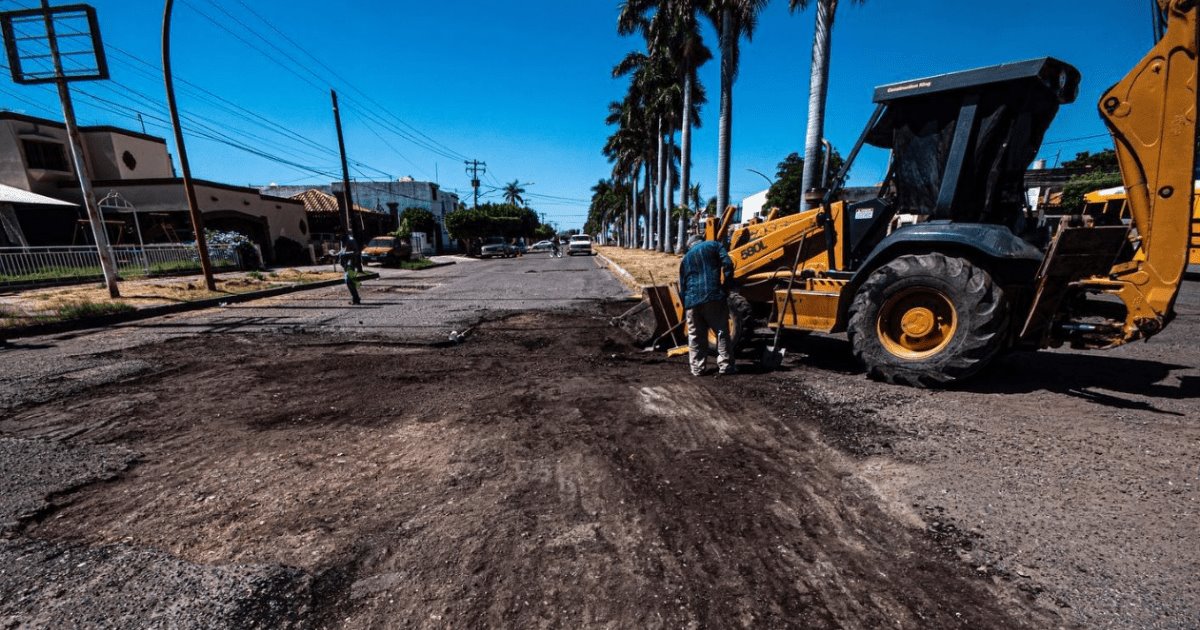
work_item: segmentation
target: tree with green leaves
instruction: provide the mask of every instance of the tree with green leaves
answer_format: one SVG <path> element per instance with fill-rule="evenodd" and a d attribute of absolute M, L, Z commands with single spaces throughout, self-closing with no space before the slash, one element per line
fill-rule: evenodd
<path fill-rule="evenodd" d="M 1061 207 L 1064 211 L 1073 212 L 1082 210 L 1084 205 L 1084 195 L 1092 191 L 1124 185 L 1123 183 L 1115 151 L 1111 149 L 1106 149 L 1094 154 L 1087 151 L 1079 152 L 1074 159 L 1063 162 L 1061 167 L 1071 169 L 1084 169 L 1086 172 L 1071 176 L 1064 185 Z"/>
<path fill-rule="evenodd" d="M 645 114 L 640 96 L 632 86 L 623 101 L 610 103 L 606 124 L 618 127 L 607 140 L 603 150 L 604 155 L 613 165 L 612 175 L 615 180 L 627 182 L 630 192 L 630 207 L 627 212 L 625 241 L 628 247 L 639 247 L 638 225 L 640 217 L 638 179 L 647 163 L 650 152 L 649 143 L 650 138 L 645 129 Z"/>
<path fill-rule="evenodd" d="M 768 0 L 708 0 L 703 10 L 715 28 L 720 39 L 721 63 L 720 109 L 718 135 L 718 161 L 717 192 L 718 206 L 723 210 L 729 203 L 731 132 L 733 109 L 733 85 L 736 79 L 740 62 L 740 39 L 751 40 L 756 28 L 759 14 L 768 5 Z"/>
<path fill-rule="evenodd" d="M 1093 154 L 1089 151 L 1085 151 L 1077 153 L 1074 159 L 1063 162 L 1060 166 L 1063 168 L 1074 169 L 1083 169 L 1104 172 L 1119 172 L 1119 167 L 1115 151 L 1114 149 L 1109 148 Z"/>
<path fill-rule="evenodd" d="M 664 153 L 661 130 L 664 113 L 668 111 L 665 85 L 670 80 L 671 72 L 668 66 L 669 61 L 662 53 L 630 52 L 613 70 L 613 78 L 629 76 L 630 80 L 628 99 L 636 103 L 636 111 L 645 118 L 637 127 L 647 132 L 645 171 L 647 202 L 647 227 L 643 246 L 649 250 L 660 240 L 661 231 L 662 185 Z"/>
<path fill-rule="evenodd" d="M 521 205 L 525 205 L 525 201 L 523 197 L 526 191 L 519 182 L 519 180 L 515 180 L 503 186 L 503 195 L 506 203 L 516 206 Z"/>
<path fill-rule="evenodd" d="M 625 186 L 610 179 L 601 179 L 591 189 L 593 193 L 587 220 L 583 228 L 585 233 L 597 235 L 600 240 L 606 241 L 609 235 L 609 226 L 617 215 L 621 213 L 627 204 L 629 191 Z"/>
<path fill-rule="evenodd" d="M 1062 211 L 1067 214 L 1074 213 L 1082 210 L 1085 204 L 1084 196 L 1090 192 L 1124 185 L 1120 172 L 1097 171 L 1072 176 L 1064 185 L 1061 204 Z"/>
<path fill-rule="evenodd" d="M 804 201 L 804 189 L 803 182 L 806 160 L 797 153 L 793 152 L 778 164 L 774 183 L 769 187 L 766 204 L 766 208 L 780 208 L 780 216 L 784 216 L 797 213 L 802 209 Z M 830 172 L 835 173 L 843 166 L 844 160 L 835 149 L 832 153 L 830 164 Z M 823 148 L 817 159 L 823 160 Z"/>
<path fill-rule="evenodd" d="M 839 0 L 789 0 L 789 9 L 793 12 L 805 9 L 811 4 L 816 4 L 816 18 L 812 51 L 808 116 L 805 150 L 805 160 L 807 164 L 803 174 L 802 189 L 807 190 L 815 188 L 820 184 L 820 156 L 824 131 L 824 121 L 828 88 L 828 79 L 834 22 Z M 850 0 L 854 3 L 861 4 L 866 0 Z"/>
<path fill-rule="evenodd" d="M 537 214 L 530 208 L 507 204 L 485 203 L 474 209 L 457 210 L 447 214 L 445 220 L 447 230 L 451 237 L 468 243 L 492 236 L 501 236 L 507 238 L 532 237 L 540 223 Z"/>
<path fill-rule="evenodd" d="M 399 238 L 409 238 L 413 232 L 421 232 L 426 234 L 431 238 L 435 238 L 439 228 L 435 217 L 430 211 L 423 208 L 409 207 L 402 211 L 399 217 L 399 227 L 394 234 Z"/>

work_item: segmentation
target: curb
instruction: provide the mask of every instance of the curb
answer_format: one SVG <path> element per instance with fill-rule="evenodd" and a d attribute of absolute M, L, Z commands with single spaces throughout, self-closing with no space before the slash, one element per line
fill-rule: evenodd
<path fill-rule="evenodd" d="M 602 254 L 596 251 L 597 257 L 617 278 L 621 282 L 636 293 L 639 297 L 643 291 L 643 286 L 628 272 L 618 264 Z"/>
<path fill-rule="evenodd" d="M 5 330 L 0 330 L 0 340 L 48 335 L 109 326 L 123 323 L 190 311 L 216 307 L 226 304 L 245 302 L 308 290 L 343 285 L 345 280 L 337 279 L 280 287 L 259 291 L 179 303 L 148 307 L 129 312 L 63 321 Z M 379 278 L 378 273 L 364 273 L 360 278 L 364 280 L 370 280 Z"/>

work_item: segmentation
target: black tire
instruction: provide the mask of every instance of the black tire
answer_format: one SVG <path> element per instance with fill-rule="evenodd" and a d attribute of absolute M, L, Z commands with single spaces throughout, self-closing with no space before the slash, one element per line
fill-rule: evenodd
<path fill-rule="evenodd" d="M 863 364 L 872 378 L 892 383 L 921 387 L 944 387 L 970 378 L 988 365 L 1005 345 L 1009 313 L 1003 290 L 995 284 L 987 271 L 964 259 L 940 254 L 904 255 L 873 272 L 858 290 L 851 306 L 847 333 L 856 359 Z"/>

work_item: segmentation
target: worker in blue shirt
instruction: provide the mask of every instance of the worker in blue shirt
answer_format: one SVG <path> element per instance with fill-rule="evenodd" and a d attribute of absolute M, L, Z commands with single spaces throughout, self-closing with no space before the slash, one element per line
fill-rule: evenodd
<path fill-rule="evenodd" d="M 720 374 L 736 374 L 729 334 L 728 286 L 733 276 L 733 263 L 725 247 L 719 241 L 704 241 L 698 236 L 692 236 L 688 243 L 689 247 L 681 262 L 679 277 L 679 289 L 686 315 L 690 367 L 692 375 L 699 376 L 704 373 L 709 347 L 709 330 L 715 331 L 717 343 L 717 366 Z"/>

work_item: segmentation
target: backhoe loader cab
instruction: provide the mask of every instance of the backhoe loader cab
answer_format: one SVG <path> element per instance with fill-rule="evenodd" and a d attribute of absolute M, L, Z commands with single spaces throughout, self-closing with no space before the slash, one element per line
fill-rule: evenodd
<path fill-rule="evenodd" d="M 818 208 L 781 216 L 773 210 L 766 221 L 730 230 L 732 212 L 704 224 L 706 238 L 728 240 L 738 294 L 731 298 L 731 331 L 754 328 L 740 317 L 756 313 L 771 328 L 824 333 L 846 332 L 854 354 L 873 378 L 919 386 L 947 385 L 976 375 L 1007 347 L 1040 348 L 1068 343 L 1081 348 L 1105 348 L 1156 335 L 1170 320 L 1187 259 L 1192 220 L 1197 104 L 1198 3 L 1193 0 L 1159 0 L 1168 26 L 1161 40 L 1100 102 L 1100 114 L 1113 137 L 1127 196 L 1130 224 L 1099 225 L 1083 216 L 1069 217 L 1052 235 L 1040 233 L 1033 217 L 1026 217 L 1023 177 L 1059 107 L 1075 100 L 1081 76 L 1074 67 L 1050 57 L 884 85 L 875 91 L 876 110 Z M 878 199 L 849 205 L 836 200 L 839 186 L 865 143 L 891 150 L 891 165 Z M 683 313 L 671 287 L 654 287 L 646 293 L 662 340 L 677 327 Z M 893 228 L 897 214 L 922 218 L 916 224 Z"/>
<path fill-rule="evenodd" d="M 1061 105 L 1075 101 L 1081 76 L 1074 67 L 1050 57 L 901 82 L 876 88 L 874 100 L 879 106 L 863 138 L 869 144 L 892 151 L 891 167 L 884 189 L 886 203 L 851 207 L 842 230 L 848 241 L 847 269 L 861 265 L 886 234 L 885 228 L 896 213 L 913 214 L 932 220 L 1002 226 L 1017 234 L 1025 228 L 1023 174 L 1036 155 L 1044 135 Z M 880 211 L 858 212 L 862 206 Z"/>

